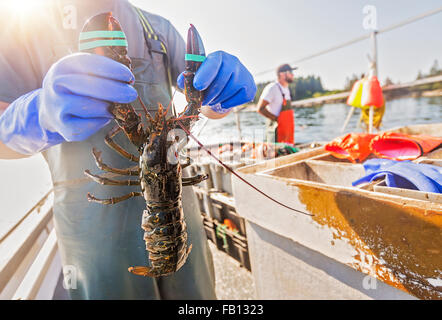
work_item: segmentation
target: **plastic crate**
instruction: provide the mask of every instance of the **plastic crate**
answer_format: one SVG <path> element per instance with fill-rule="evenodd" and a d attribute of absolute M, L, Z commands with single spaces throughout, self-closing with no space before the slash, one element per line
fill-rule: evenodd
<path fill-rule="evenodd" d="M 232 173 L 224 167 L 218 163 L 212 162 L 210 165 L 210 174 L 212 178 L 213 183 L 213 187 L 216 191 L 221 192 L 225 192 L 231 195 L 233 194 L 232 185 Z M 246 162 L 228 162 L 224 164 L 229 166 L 231 169 L 235 170 L 246 165 Z"/>
<path fill-rule="evenodd" d="M 236 260 L 240 263 L 240 266 L 245 268 L 251 272 L 251 268 L 249 255 L 247 241 L 246 237 L 242 236 L 237 232 L 230 230 L 223 224 L 216 220 L 211 218 L 205 214 L 202 214 L 203 219 L 203 223 L 207 238 L 215 244 L 219 250 L 223 251 Z"/>
<path fill-rule="evenodd" d="M 214 216 L 219 217 L 217 220 L 222 223 L 226 218 L 232 221 L 238 229 L 240 234 L 244 237 L 246 237 L 246 231 L 245 222 L 243 218 L 238 215 L 236 211 L 234 197 L 226 193 L 218 192 L 211 192 L 210 195 Z"/>
<path fill-rule="evenodd" d="M 196 195 L 198 199 L 199 209 L 200 212 L 208 215 L 211 218 L 220 220 L 221 216 L 216 214 L 219 212 L 213 210 L 213 204 L 210 196 L 208 191 L 200 187 L 196 186 L 193 187 L 193 188 Z"/>

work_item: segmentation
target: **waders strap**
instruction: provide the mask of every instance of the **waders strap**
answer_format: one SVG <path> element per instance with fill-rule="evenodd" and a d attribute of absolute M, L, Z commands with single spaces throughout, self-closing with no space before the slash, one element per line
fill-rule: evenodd
<path fill-rule="evenodd" d="M 289 102 L 291 101 L 289 100 L 287 100 L 284 93 L 283 92 L 280 84 L 278 82 L 277 85 L 282 95 L 283 99 L 283 104 L 281 110 L 282 111 L 284 111 L 292 109 Z"/>
<path fill-rule="evenodd" d="M 138 7 L 132 6 L 137 14 L 143 28 L 143 32 L 146 43 L 148 48 L 150 52 L 154 52 L 158 53 L 163 54 L 163 58 L 166 70 L 168 83 L 168 92 L 171 100 L 172 98 L 172 83 L 170 65 L 169 57 L 168 57 L 166 45 L 161 41 L 157 35 L 146 17 Z M 173 104 L 173 111 L 175 117 L 176 115 L 175 104 Z"/>

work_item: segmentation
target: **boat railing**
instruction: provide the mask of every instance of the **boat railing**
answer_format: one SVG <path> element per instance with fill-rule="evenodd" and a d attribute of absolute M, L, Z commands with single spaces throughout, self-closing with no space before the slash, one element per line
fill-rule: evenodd
<path fill-rule="evenodd" d="M 55 288 L 58 282 L 61 271 L 61 263 L 57 248 L 57 243 L 55 231 L 52 219 L 53 215 L 52 205 L 53 201 L 53 189 L 51 189 L 14 225 L 10 228 L 8 232 L 0 238 L 0 299 L 4 300 L 8 299 L 17 300 L 44 299 L 52 299 Z"/>

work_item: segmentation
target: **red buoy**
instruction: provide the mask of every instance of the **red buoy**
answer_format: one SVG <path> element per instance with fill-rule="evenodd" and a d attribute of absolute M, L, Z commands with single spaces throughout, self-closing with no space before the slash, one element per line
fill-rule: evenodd
<path fill-rule="evenodd" d="M 364 83 L 362 91 L 361 101 L 361 105 L 364 106 L 371 106 L 379 108 L 383 106 L 384 102 L 384 100 L 381 86 L 376 76 L 373 76 L 370 78 Z"/>

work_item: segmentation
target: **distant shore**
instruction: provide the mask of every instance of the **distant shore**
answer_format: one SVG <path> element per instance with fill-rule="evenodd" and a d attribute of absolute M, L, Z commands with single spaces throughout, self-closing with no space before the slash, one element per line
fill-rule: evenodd
<path fill-rule="evenodd" d="M 431 78 L 424 79 L 408 84 L 403 84 L 391 85 L 383 88 L 384 98 L 389 101 L 396 99 L 411 97 L 413 98 L 424 97 L 435 97 L 442 96 L 442 80 L 439 80 L 442 76 L 439 76 L 436 82 L 430 83 L 425 83 L 426 80 Z M 336 94 L 326 95 L 318 97 L 292 101 L 291 106 L 295 108 L 298 107 L 312 107 L 334 103 L 345 103 L 350 92 L 341 92 Z M 256 111 L 256 104 L 249 104 L 241 107 L 241 111 L 252 112 Z"/>

